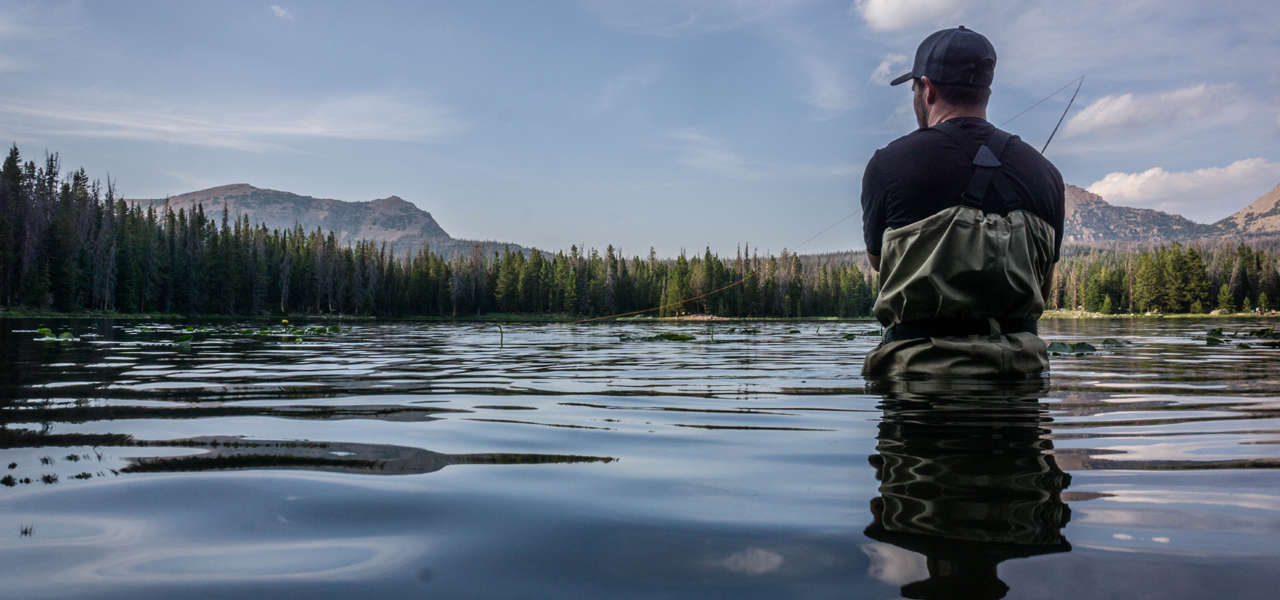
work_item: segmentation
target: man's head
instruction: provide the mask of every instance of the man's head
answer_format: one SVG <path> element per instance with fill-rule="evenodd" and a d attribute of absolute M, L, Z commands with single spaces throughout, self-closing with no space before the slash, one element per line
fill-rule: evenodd
<path fill-rule="evenodd" d="M 938 113 L 949 113 L 956 109 L 962 112 L 985 111 L 996 64 L 996 53 L 990 42 L 980 33 L 961 27 L 939 31 L 927 37 L 918 48 L 912 70 L 892 81 L 891 86 L 912 81 L 915 97 L 913 102 L 920 127 L 929 127 L 930 115 Z"/>

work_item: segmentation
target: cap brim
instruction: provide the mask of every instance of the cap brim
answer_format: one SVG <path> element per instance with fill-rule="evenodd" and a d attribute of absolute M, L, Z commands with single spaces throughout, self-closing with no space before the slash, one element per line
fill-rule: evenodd
<path fill-rule="evenodd" d="M 908 72 L 891 81 L 890 84 L 892 86 L 896 86 L 911 80 L 912 78 L 912 73 Z"/>

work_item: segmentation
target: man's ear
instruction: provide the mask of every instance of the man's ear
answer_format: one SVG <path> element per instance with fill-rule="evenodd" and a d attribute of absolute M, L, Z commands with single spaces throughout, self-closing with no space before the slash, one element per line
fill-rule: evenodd
<path fill-rule="evenodd" d="M 925 103 L 929 105 L 935 104 L 938 98 L 937 93 L 937 89 L 934 83 L 926 77 L 921 77 L 920 80 L 924 89 L 923 91 Z"/>

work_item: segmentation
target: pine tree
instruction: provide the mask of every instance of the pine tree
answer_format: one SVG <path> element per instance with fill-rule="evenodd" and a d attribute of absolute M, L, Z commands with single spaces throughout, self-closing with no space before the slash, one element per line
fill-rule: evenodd
<path fill-rule="evenodd" d="M 1228 285 L 1224 283 L 1219 290 L 1218 299 L 1218 310 L 1225 314 L 1229 314 L 1234 312 L 1234 303 L 1233 296 Z"/>
<path fill-rule="evenodd" d="M 1161 311 L 1164 307 L 1165 290 L 1164 270 L 1157 265 L 1155 257 L 1149 251 L 1144 251 L 1139 255 L 1134 294 L 1134 302 L 1140 312 Z"/>

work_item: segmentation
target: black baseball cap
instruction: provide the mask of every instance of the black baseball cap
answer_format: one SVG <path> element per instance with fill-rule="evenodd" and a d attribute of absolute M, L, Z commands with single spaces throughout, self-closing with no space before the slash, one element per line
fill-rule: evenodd
<path fill-rule="evenodd" d="M 910 72 L 902 75 L 890 83 L 895 86 L 915 78 L 926 77 L 938 84 L 989 86 L 993 81 L 996 53 L 991 43 L 982 35 L 963 26 L 956 28 L 938 31 L 927 37 L 920 45 L 917 51 L 913 68 Z"/>

